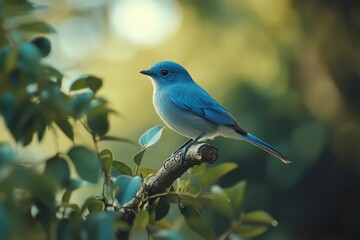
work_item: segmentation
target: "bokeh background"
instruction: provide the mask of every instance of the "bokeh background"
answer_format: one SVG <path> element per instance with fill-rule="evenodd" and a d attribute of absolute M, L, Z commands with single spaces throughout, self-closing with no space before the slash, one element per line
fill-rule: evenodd
<path fill-rule="evenodd" d="M 69 83 L 79 74 L 88 73 L 104 78 L 104 86 L 100 93 L 110 101 L 110 106 L 119 113 L 111 117 L 111 135 L 126 137 L 135 141 L 148 128 L 162 123 L 155 113 L 152 104 L 152 86 L 147 78 L 139 74 L 140 70 L 147 69 L 159 60 L 173 60 L 185 66 L 196 81 L 229 110 L 246 130 L 267 141 L 287 155 L 294 163 L 286 165 L 251 145 L 227 139 L 217 139 L 211 143 L 219 149 L 220 157 L 219 162 L 236 162 L 240 167 L 218 183 L 225 188 L 242 179 L 248 182 L 244 210 L 264 209 L 273 215 L 280 225 L 257 239 L 333 239 L 360 239 L 360 35 L 360 2 L 356 0 L 201 0 L 194 1 L 186 0 L 33 0 L 34 3 L 50 7 L 36 13 L 33 17 L 45 19 L 54 26 L 58 33 L 50 37 L 53 46 L 51 55 L 46 61 L 58 67 L 65 72 Z M 166 128 L 160 142 L 148 151 L 142 164 L 146 167 L 159 168 L 166 157 L 186 139 Z M 49 133 L 44 143 L 34 143 L 20 154 L 35 159 L 51 155 L 56 150 L 54 136 Z M 101 146 L 111 148 L 117 159 L 132 165 L 132 157 L 140 147 L 119 143 L 107 143 Z M 91 138 L 81 131 L 79 125 L 78 140 L 91 145 Z M 72 144 L 61 135 L 60 145 L 64 152 Z M 217 227 L 221 229 L 221 219 L 211 215 L 209 221 L 218 222 Z M 10 138 L 2 127 L 2 139 Z M 94 185 L 92 191 L 101 191 Z"/>

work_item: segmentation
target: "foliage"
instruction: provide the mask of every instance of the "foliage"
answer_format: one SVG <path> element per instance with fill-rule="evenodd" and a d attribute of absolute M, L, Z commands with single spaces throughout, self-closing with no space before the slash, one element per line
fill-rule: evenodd
<path fill-rule="evenodd" d="M 0 142 L 0 231 L 3 239 L 18 239 L 25 236 L 29 239 L 113 239 L 116 231 L 130 231 L 130 239 L 139 239 L 151 236 L 156 239 L 181 239 L 181 235 L 172 226 L 168 217 L 171 208 L 178 208 L 189 228 L 206 239 L 213 239 L 218 233 L 213 232 L 213 227 L 203 219 L 204 209 L 211 209 L 229 220 L 229 226 L 218 238 L 225 239 L 232 234 L 238 234 L 246 238 L 251 238 L 263 233 L 271 226 L 275 226 L 276 222 L 270 215 L 262 211 L 244 213 L 240 207 L 244 196 L 245 182 L 242 181 L 227 189 L 213 184 L 221 177 L 236 168 L 237 164 L 229 163 L 222 164 L 205 171 L 205 165 L 193 168 L 188 174 L 186 180 L 179 180 L 172 190 L 141 199 L 134 222 L 127 222 L 122 219 L 122 206 L 133 199 L 140 187 L 156 170 L 141 168 L 140 165 L 147 149 L 156 143 L 161 136 L 163 126 L 157 126 L 144 133 L 139 140 L 141 150 L 134 157 L 135 171 L 123 162 L 115 160 L 111 149 L 99 149 L 98 142 L 103 141 L 115 141 L 128 143 L 132 141 L 121 137 L 107 135 L 109 128 L 109 115 L 114 113 L 105 98 L 97 94 L 102 85 L 102 79 L 91 75 L 83 75 L 75 80 L 68 91 L 62 91 L 64 74 L 42 61 L 51 51 L 50 41 L 45 37 L 33 37 L 38 34 L 48 34 L 56 32 L 49 24 L 39 20 L 23 21 L 23 16 L 37 8 L 25 0 L 7 0 L 0 3 L 0 113 L 9 132 L 15 141 L 24 147 L 34 141 L 35 136 L 40 143 L 48 131 L 56 132 L 60 130 L 74 145 L 66 152 L 58 152 L 44 161 L 44 170 L 40 171 L 24 166 L 16 160 L 16 149 L 8 142 Z M 88 196 L 87 200 L 82 204 L 77 203 L 71 199 L 72 193 L 90 183 L 98 183 L 101 178 L 102 173 L 104 183 L 101 195 Z M 76 136 L 74 130 L 76 124 L 82 125 L 88 133 L 94 144 L 94 149 L 74 143 Z M 75 169 L 78 177 L 74 177 L 70 169 Z M 211 189 L 207 194 L 203 189 Z M 60 200 L 56 199 L 61 194 Z"/>

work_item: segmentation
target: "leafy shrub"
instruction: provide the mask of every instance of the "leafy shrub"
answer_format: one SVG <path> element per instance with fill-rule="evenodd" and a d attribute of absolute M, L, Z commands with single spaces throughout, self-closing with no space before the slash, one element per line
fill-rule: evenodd
<path fill-rule="evenodd" d="M 23 22 L 24 15 L 34 10 L 35 6 L 24 0 L 7 0 L 0 2 L 0 113 L 9 132 L 14 140 L 24 148 L 35 139 L 42 141 L 46 131 L 61 131 L 74 145 L 66 152 L 59 152 L 45 160 L 44 169 L 41 173 L 31 166 L 25 167 L 16 160 L 16 150 L 10 142 L 0 142 L 0 230 L 2 239 L 111 239 L 124 237 L 134 239 L 147 239 L 147 235 L 155 239 L 181 239 L 181 234 L 171 227 L 168 216 L 170 208 L 178 208 L 189 228 L 206 239 L 213 239 L 216 235 L 211 226 L 202 216 L 205 209 L 210 209 L 229 220 L 229 227 L 217 237 L 224 240 L 233 234 L 247 238 L 251 238 L 263 233 L 271 226 L 276 226 L 276 221 L 263 210 L 243 214 L 241 206 L 246 184 L 242 181 L 229 188 L 223 188 L 214 184 L 221 177 L 237 167 L 235 163 L 223 163 L 205 171 L 205 164 L 192 168 L 184 179 L 180 180 L 166 191 L 138 199 L 139 189 L 157 170 L 140 167 L 145 151 L 159 140 L 163 127 L 158 125 L 144 133 L 139 139 L 140 151 L 133 158 L 136 168 L 132 169 L 123 162 L 115 161 L 111 149 L 99 149 L 98 145 L 99 141 L 115 141 L 131 143 L 131 141 L 121 137 L 107 135 L 110 126 L 108 116 L 114 113 L 105 98 L 97 94 L 102 85 L 102 79 L 91 75 L 82 75 L 73 82 L 68 92 L 62 91 L 64 73 L 42 61 L 51 51 L 50 41 L 44 36 L 32 37 L 41 34 L 50 34 L 55 32 L 54 28 L 45 22 L 38 20 Z M 102 195 L 88 196 L 86 201 L 80 205 L 71 199 L 72 193 L 90 183 L 97 183 L 103 179 Z M 75 143 L 75 134 L 73 128 L 75 123 L 81 123 L 94 143 L 94 150 Z M 131 211 L 135 213 L 134 218 L 126 219 L 124 209 L 135 199 L 137 200 Z M 79 178 L 71 178 L 70 166 L 74 167 Z M 61 201 L 56 200 L 57 193 L 61 195 Z M 203 190 L 210 189 L 210 193 Z"/>

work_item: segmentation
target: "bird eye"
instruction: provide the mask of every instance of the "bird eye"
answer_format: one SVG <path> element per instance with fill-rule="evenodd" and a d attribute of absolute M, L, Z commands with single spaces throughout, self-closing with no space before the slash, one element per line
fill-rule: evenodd
<path fill-rule="evenodd" d="M 162 71 L 161 69 L 161 74 L 163 77 L 167 77 L 170 73 L 169 70 L 165 69 L 163 69 Z"/>

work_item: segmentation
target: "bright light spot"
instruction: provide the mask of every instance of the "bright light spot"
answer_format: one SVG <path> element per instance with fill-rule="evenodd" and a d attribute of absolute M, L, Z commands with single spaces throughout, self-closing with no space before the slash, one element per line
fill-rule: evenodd
<path fill-rule="evenodd" d="M 159 43 L 176 32 L 180 24 L 181 16 L 179 9 L 173 1 L 169 0 L 121 0 L 114 2 L 114 5 L 110 5 L 110 23 L 114 30 L 120 37 L 124 38 L 133 43 L 141 45 L 151 45 Z"/>

